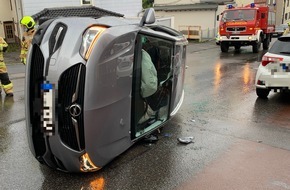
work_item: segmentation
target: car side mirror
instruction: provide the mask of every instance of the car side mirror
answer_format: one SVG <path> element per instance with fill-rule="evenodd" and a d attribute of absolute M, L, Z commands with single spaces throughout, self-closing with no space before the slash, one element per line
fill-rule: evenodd
<path fill-rule="evenodd" d="M 155 12 L 153 8 L 148 8 L 150 9 L 146 9 L 144 14 L 140 22 L 139 26 L 144 26 L 146 24 L 153 24 L 155 21 Z"/>

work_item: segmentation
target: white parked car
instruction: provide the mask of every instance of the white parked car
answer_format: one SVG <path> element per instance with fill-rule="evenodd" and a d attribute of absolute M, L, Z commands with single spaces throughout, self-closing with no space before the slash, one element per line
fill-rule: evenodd
<path fill-rule="evenodd" d="M 267 53 L 263 57 L 256 74 L 255 84 L 256 86 L 256 93 L 259 97 L 263 98 L 267 98 L 271 90 L 275 92 L 281 92 L 288 91 L 290 87 L 290 35 L 285 35 L 287 36 L 282 36 L 277 39 Z"/>
<path fill-rule="evenodd" d="M 278 37 L 283 35 L 284 31 L 288 28 L 288 25 L 286 24 L 280 24 L 282 25 L 275 26 L 275 32 L 273 34 L 274 36 L 278 36 Z"/>

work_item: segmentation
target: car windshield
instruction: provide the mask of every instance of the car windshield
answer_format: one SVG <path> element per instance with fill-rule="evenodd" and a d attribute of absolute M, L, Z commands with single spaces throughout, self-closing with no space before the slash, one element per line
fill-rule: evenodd
<path fill-rule="evenodd" d="M 229 10 L 225 12 L 223 16 L 223 19 L 228 20 L 244 20 L 248 21 L 250 20 L 254 20 L 256 11 L 254 10 Z"/>
<path fill-rule="evenodd" d="M 282 54 L 280 55 L 286 54 L 290 54 L 290 37 L 284 37 L 280 38 L 275 42 L 271 48 L 270 47 L 269 53 L 278 54 Z"/>
<path fill-rule="evenodd" d="M 275 29 L 278 30 L 284 30 L 289 26 L 285 25 L 278 25 L 280 26 L 276 26 Z"/>

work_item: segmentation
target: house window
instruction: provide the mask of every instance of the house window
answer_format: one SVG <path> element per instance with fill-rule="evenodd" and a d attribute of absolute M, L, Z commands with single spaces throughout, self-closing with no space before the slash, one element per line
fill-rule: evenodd
<path fill-rule="evenodd" d="M 81 0 L 82 5 L 92 5 L 92 0 Z"/>

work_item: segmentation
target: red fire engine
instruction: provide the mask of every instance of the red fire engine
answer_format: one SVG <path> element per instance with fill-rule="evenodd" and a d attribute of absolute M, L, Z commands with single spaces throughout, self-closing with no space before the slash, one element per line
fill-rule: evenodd
<path fill-rule="evenodd" d="M 271 41 L 272 34 L 275 29 L 275 14 L 273 10 L 269 6 L 263 5 L 259 5 L 252 3 L 243 7 L 235 7 L 231 5 L 228 5 L 227 9 L 222 13 L 222 17 L 220 21 L 219 28 L 219 36 L 220 47 L 222 52 L 228 52 L 229 46 L 234 46 L 236 50 L 239 50 L 241 46 L 252 46 L 252 52 L 257 53 L 262 43 L 263 45 L 263 49 L 268 49 Z"/>

